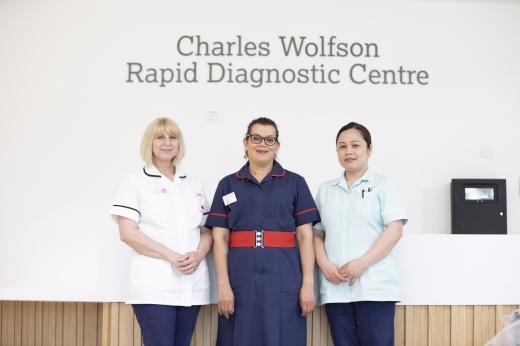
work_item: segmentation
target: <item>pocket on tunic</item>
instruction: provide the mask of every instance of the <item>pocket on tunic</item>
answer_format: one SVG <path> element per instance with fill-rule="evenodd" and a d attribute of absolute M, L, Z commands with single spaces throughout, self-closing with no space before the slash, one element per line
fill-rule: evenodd
<path fill-rule="evenodd" d="M 296 198 L 296 194 L 288 189 L 284 189 L 283 191 L 277 191 L 276 198 L 265 199 L 263 207 L 264 209 L 264 217 L 269 219 L 280 220 L 283 224 L 287 223 L 287 219 L 291 219 L 296 211 L 294 210 Z"/>
<path fill-rule="evenodd" d="M 133 289 L 152 290 L 171 290 L 171 275 L 173 275 L 171 265 L 165 261 L 140 255 L 132 259 L 130 266 L 130 284 Z"/>
<path fill-rule="evenodd" d="M 145 192 L 143 196 L 141 203 L 141 213 L 142 217 L 146 219 L 150 223 L 155 224 L 162 227 L 166 227 L 168 223 L 168 214 L 169 210 L 172 206 L 171 199 L 170 201 L 166 193 L 158 192 Z"/>
<path fill-rule="evenodd" d="M 291 295 L 295 293 L 298 294 L 300 288 L 302 284 L 302 279 L 301 264 L 298 253 L 298 249 L 281 249 L 278 254 L 278 258 L 280 274 L 281 292 L 283 294 L 287 294 Z"/>
<path fill-rule="evenodd" d="M 381 213 L 381 208 L 379 200 L 375 192 L 366 193 L 364 198 L 360 198 L 357 204 L 357 214 L 364 217 L 379 217 Z"/>
<path fill-rule="evenodd" d="M 396 261 L 390 254 L 380 261 L 369 267 L 367 271 L 361 278 L 363 280 L 368 284 L 381 289 L 385 289 L 399 287 L 400 276 Z"/>
<path fill-rule="evenodd" d="M 250 281 L 254 273 L 254 250 L 250 248 L 229 248 L 227 260 L 228 268 L 228 274 L 231 284 L 239 284 L 245 281 Z"/>

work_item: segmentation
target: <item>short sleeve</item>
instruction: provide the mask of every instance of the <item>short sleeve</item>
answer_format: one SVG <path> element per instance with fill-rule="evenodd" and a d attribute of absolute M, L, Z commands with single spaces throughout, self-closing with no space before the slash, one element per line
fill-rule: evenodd
<path fill-rule="evenodd" d="M 225 186 L 225 181 L 224 179 L 219 182 L 209 212 L 206 219 L 205 226 L 210 228 L 217 227 L 228 228 L 228 212 L 224 204 L 223 197 L 226 193 Z"/>
<path fill-rule="evenodd" d="M 391 222 L 399 220 L 403 220 L 403 225 L 407 223 L 408 219 L 407 213 L 398 188 L 391 180 L 385 179 L 381 193 L 380 197 L 381 201 L 381 210 L 383 221 L 385 225 Z"/>
<path fill-rule="evenodd" d="M 316 207 L 318 208 L 318 212 L 322 211 L 321 210 L 321 200 L 320 202 L 322 191 L 322 187 L 320 186 L 316 195 L 315 200 Z M 314 228 L 317 230 L 324 231 L 324 229 L 321 220 L 320 221 L 314 224 L 313 227 Z"/>
<path fill-rule="evenodd" d="M 296 227 L 309 223 L 315 223 L 320 221 L 320 218 L 318 210 L 308 187 L 303 177 L 298 177 L 297 186 L 297 196 L 295 204 L 295 215 L 294 213 Z"/>
<path fill-rule="evenodd" d="M 122 216 L 132 220 L 137 223 L 139 222 L 140 214 L 138 199 L 138 195 L 137 182 L 134 175 L 127 175 L 121 183 L 114 199 L 110 214 L 113 219 L 117 224 L 118 220 L 117 216 Z"/>

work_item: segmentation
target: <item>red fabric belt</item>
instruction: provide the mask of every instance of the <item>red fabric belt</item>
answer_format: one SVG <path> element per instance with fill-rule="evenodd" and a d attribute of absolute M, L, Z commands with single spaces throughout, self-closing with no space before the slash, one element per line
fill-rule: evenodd
<path fill-rule="evenodd" d="M 274 247 L 291 248 L 295 247 L 295 231 L 287 232 L 264 230 L 260 231 L 250 230 L 241 230 L 237 231 L 233 230 L 230 235 L 229 247 Z"/>

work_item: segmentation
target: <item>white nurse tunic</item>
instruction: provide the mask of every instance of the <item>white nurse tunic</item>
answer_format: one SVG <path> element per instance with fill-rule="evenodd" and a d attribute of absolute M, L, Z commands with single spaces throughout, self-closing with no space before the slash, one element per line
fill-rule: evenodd
<path fill-rule="evenodd" d="M 153 165 L 144 167 L 141 171 L 126 176 L 122 182 L 113 203 L 110 214 L 117 223 L 117 216 L 126 217 L 136 222 L 143 233 L 158 242 L 181 254 L 197 249 L 200 239 L 200 226 L 204 224 L 209 205 L 205 197 L 202 185 L 196 178 L 177 170 L 173 182 L 165 177 Z M 210 284 L 206 260 L 203 259 L 196 271 L 189 275 L 183 274 L 164 260 L 141 255 L 134 251 L 130 264 L 129 287 L 127 304 L 155 304 L 179 306 L 185 306 L 209 304 Z"/>

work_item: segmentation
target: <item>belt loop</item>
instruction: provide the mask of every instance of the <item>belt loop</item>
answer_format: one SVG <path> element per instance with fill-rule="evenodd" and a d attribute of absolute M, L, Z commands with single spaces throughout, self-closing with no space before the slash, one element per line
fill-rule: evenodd
<path fill-rule="evenodd" d="M 264 230 L 255 230 L 255 248 L 259 247 L 264 248 Z"/>

